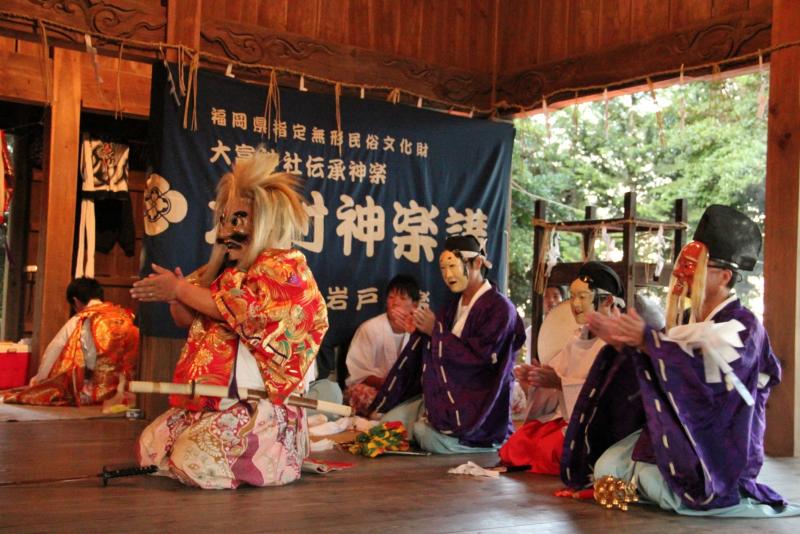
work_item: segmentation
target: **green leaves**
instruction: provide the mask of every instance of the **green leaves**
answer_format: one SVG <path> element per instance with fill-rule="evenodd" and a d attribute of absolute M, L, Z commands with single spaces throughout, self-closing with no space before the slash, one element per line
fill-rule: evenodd
<path fill-rule="evenodd" d="M 757 117 L 758 95 L 763 75 L 753 74 L 714 82 L 697 82 L 658 90 L 657 98 L 664 125 L 662 146 L 652 97 L 646 92 L 623 96 L 608 101 L 608 125 L 604 121 L 605 105 L 602 101 L 578 105 L 578 124 L 575 128 L 572 107 L 553 112 L 549 116 L 551 134 L 548 140 L 543 115 L 514 121 L 517 131 L 512 167 L 512 183 L 532 195 L 570 206 L 574 209 L 548 203 L 548 220 L 582 219 L 585 205 L 596 205 L 600 217 L 622 216 L 622 196 L 628 189 L 637 192 L 639 217 L 664 220 L 671 219 L 675 198 L 688 198 L 690 225 L 692 229 L 706 206 L 713 203 L 730 204 L 763 223 L 766 158 L 766 119 Z M 512 196 L 511 260 L 509 286 L 510 297 L 520 307 L 529 310 L 531 285 L 533 197 L 514 189 Z M 568 261 L 580 260 L 579 239 L 563 239 L 561 248 Z M 736 289 L 740 295 L 756 294 L 747 280 Z"/>

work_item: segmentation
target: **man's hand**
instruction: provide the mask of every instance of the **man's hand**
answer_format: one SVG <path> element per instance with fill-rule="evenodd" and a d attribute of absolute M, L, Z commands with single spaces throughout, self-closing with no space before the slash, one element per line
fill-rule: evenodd
<path fill-rule="evenodd" d="M 522 364 L 516 367 L 514 371 L 516 378 L 525 389 L 531 386 L 556 389 L 561 389 L 561 380 L 559 376 L 551 366 L 543 365 L 535 361 L 531 364 Z"/>
<path fill-rule="evenodd" d="M 513 371 L 516 379 L 519 383 L 521 387 L 525 390 L 529 389 L 532 385 L 529 377 L 529 373 L 533 366 L 524 363 L 516 366 Z"/>
<path fill-rule="evenodd" d="M 608 344 L 613 346 L 619 350 L 625 345 L 641 349 L 644 347 L 644 337 L 645 323 L 635 310 L 631 309 L 628 314 L 619 314 L 618 310 L 611 317 L 595 312 L 588 314 L 587 319 L 587 323 L 591 331 L 598 337 Z"/>
<path fill-rule="evenodd" d="M 155 264 L 151 264 L 154 272 L 147 277 L 134 283 L 130 293 L 133 298 L 145 302 L 155 302 L 162 301 L 169 302 L 177 300 L 177 290 L 179 283 L 186 283 L 175 274 L 181 272 L 177 268 L 175 273 L 169 270 Z"/>
<path fill-rule="evenodd" d="M 414 311 L 414 324 L 419 331 L 428 335 L 432 335 L 433 328 L 435 324 L 435 316 L 429 308 L 421 306 Z"/>
<path fill-rule="evenodd" d="M 644 350 L 645 346 L 644 339 L 644 334 L 646 325 L 644 321 L 633 308 L 628 313 L 620 316 L 618 320 L 618 326 L 614 336 L 615 340 L 619 343 Z"/>

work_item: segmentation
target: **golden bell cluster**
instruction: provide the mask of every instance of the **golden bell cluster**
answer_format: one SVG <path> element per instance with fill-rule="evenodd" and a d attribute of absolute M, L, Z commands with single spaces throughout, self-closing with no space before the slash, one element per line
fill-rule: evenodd
<path fill-rule="evenodd" d="M 594 482 L 594 498 L 599 504 L 607 509 L 619 509 L 625 511 L 628 509 L 628 504 L 638 502 L 637 487 L 636 482 L 630 482 L 607 475 Z"/>

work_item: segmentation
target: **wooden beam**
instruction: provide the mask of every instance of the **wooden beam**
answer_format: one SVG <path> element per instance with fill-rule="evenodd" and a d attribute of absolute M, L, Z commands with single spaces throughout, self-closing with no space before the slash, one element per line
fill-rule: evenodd
<path fill-rule="evenodd" d="M 539 263 L 544 259 L 541 258 L 542 242 L 544 238 L 544 227 L 534 224 L 533 239 L 532 284 L 531 329 L 531 354 L 529 355 L 530 361 L 539 360 L 537 345 L 538 336 L 542 325 L 544 312 L 543 303 L 544 289 L 541 294 L 537 292 L 536 283 L 536 276 Z M 539 199 L 534 202 L 534 218 L 538 220 L 545 221 L 547 217 L 547 202 L 543 200 Z"/>
<path fill-rule="evenodd" d="M 78 184 L 78 164 L 81 97 L 81 53 L 55 47 L 53 58 L 53 100 L 45 127 L 45 210 L 43 214 L 37 257 L 38 272 L 35 285 L 33 349 L 30 369 L 35 372 L 41 351 L 69 317 L 69 308 L 65 297 L 66 289 L 71 279 L 74 232 Z"/>
<path fill-rule="evenodd" d="M 0 20 L 0 34 L 39 42 L 40 38 L 38 31 L 32 29 L 33 25 L 28 19 L 34 18 L 57 23 L 62 27 L 47 27 L 48 40 L 51 46 L 60 46 L 81 50 L 85 49 L 84 32 L 88 32 L 121 38 L 153 43 L 164 42 L 166 34 L 166 10 L 160 2 L 149 0 L 107 0 L 102 2 L 74 1 L 68 2 L 58 1 L 2 0 L 2 10 L 25 18 L 8 18 Z M 96 40 L 93 44 L 101 52 L 116 56 L 119 46 L 114 41 Z M 126 57 L 154 57 L 155 53 L 149 50 L 129 48 Z M 64 27 L 75 28 L 76 32 L 65 29 Z"/>
<path fill-rule="evenodd" d="M 117 106 L 117 100 L 118 76 L 121 106 L 123 115 L 127 117 L 149 118 L 151 77 L 151 66 L 146 63 L 139 63 L 122 59 L 121 70 L 118 66 L 120 62 L 118 58 L 98 56 L 98 67 L 96 72 L 91 55 L 83 53 L 82 72 L 83 109 L 87 110 L 114 113 Z M 103 83 L 98 83 L 98 74 L 100 79 Z"/>
<path fill-rule="evenodd" d="M 635 304 L 636 281 L 635 280 L 634 267 L 636 264 L 636 226 L 635 222 L 626 222 L 623 226 L 623 258 L 621 263 L 623 272 L 621 279 L 624 289 L 627 309 L 633 309 Z M 636 218 L 637 206 L 637 202 L 636 193 L 629 191 L 624 194 L 624 218 L 628 221 L 632 221 Z"/>
<path fill-rule="evenodd" d="M 638 42 L 581 56 L 540 64 L 535 67 L 501 75 L 498 81 L 497 99 L 509 112 L 540 107 L 542 96 L 561 90 L 567 90 L 548 98 L 548 104 L 576 98 L 575 92 L 569 88 L 608 84 L 636 77 L 640 79 L 628 85 L 640 85 L 642 76 L 655 72 L 673 69 L 677 71 L 683 65 L 689 67 L 730 58 L 769 47 L 772 22 L 770 10 L 764 9 L 743 15 L 739 14 L 711 20 L 668 35 L 657 36 Z M 601 88 L 578 94 L 577 97 L 603 92 Z M 739 68 L 742 64 L 729 64 L 725 68 Z M 757 57 L 749 62 L 757 64 Z M 690 72 L 692 76 L 704 73 Z M 654 82 L 661 78 L 653 77 Z"/>
<path fill-rule="evenodd" d="M 202 22 L 202 51 L 228 57 L 239 62 L 272 65 L 325 79 L 369 87 L 396 88 L 428 98 L 468 107 L 489 108 L 492 88 L 491 74 L 428 63 L 416 58 L 402 57 L 360 47 L 328 42 L 293 33 L 277 31 L 255 25 L 209 19 Z M 306 78 L 306 85 L 312 90 L 330 91 L 330 83 L 320 87 L 311 80 Z M 279 82 L 285 83 L 291 80 L 296 85 L 298 78 L 282 72 Z M 357 90 L 352 89 L 350 94 L 357 94 Z M 409 98 L 408 103 L 416 102 Z"/>
<path fill-rule="evenodd" d="M 42 57 L 13 52 L 0 51 L 0 94 L 0 99 L 24 103 L 43 104 L 46 100 L 46 91 L 43 76 Z M 48 58 L 46 69 L 52 70 L 52 62 Z"/>
<path fill-rule="evenodd" d="M 800 368 L 800 294 L 798 286 L 800 267 L 798 260 L 800 232 L 798 209 L 800 201 L 800 48 L 792 47 L 774 53 L 771 57 L 768 134 L 766 192 L 765 207 L 766 215 L 764 257 L 765 297 L 765 324 L 771 339 L 772 348 L 781 361 L 783 369 L 783 381 L 773 390 L 767 409 L 767 426 L 766 449 L 769 454 L 785 456 L 800 456 L 800 397 L 798 375 Z M 773 4 L 773 22 L 772 45 L 800 39 L 800 13 L 794 0 L 776 0 Z"/>
<path fill-rule="evenodd" d="M 169 0 L 167 8 L 167 42 L 171 44 L 182 44 L 196 50 L 200 50 L 200 40 L 202 17 L 202 5 L 200 0 Z M 170 51 L 168 56 L 171 61 L 175 61 L 177 57 L 176 51 Z"/>

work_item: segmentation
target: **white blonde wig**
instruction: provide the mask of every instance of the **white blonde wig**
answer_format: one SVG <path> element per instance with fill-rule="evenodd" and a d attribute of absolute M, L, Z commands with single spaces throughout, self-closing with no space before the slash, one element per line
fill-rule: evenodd
<path fill-rule="evenodd" d="M 267 249 L 287 249 L 291 247 L 292 241 L 301 238 L 307 229 L 308 217 L 299 188 L 299 180 L 297 176 L 284 172 L 274 172 L 279 162 L 279 156 L 273 152 L 258 151 L 254 157 L 246 159 L 237 159 L 232 171 L 224 175 L 218 184 L 215 211 L 217 222 L 231 200 L 238 198 L 251 202 L 252 231 L 249 241 L 237 266 L 240 270 L 246 270 L 253 264 L 260 253 Z M 216 277 L 225 259 L 226 247 L 221 244 L 215 244 L 201 282 L 207 288 Z"/>

